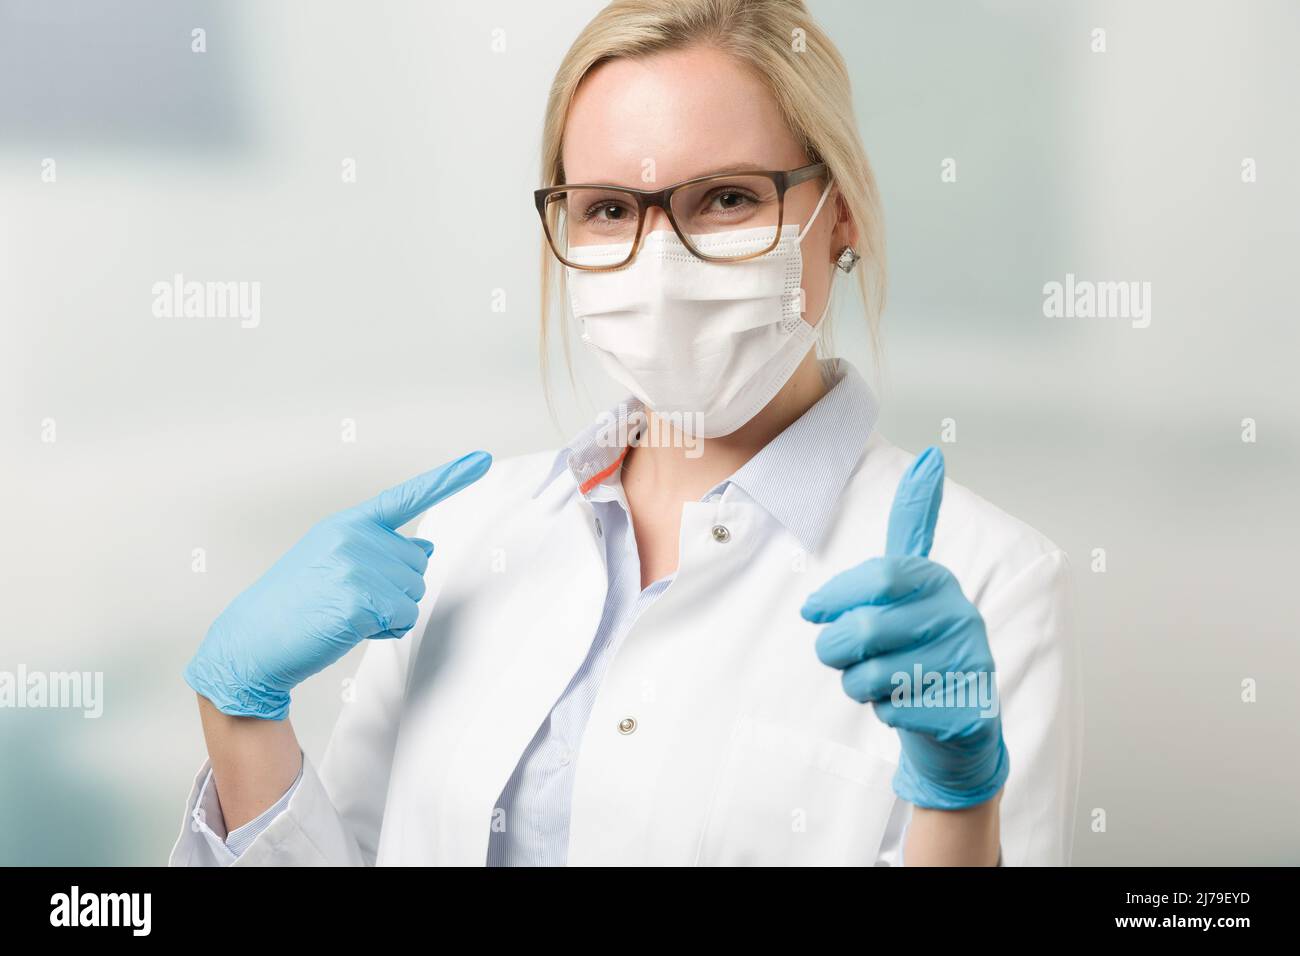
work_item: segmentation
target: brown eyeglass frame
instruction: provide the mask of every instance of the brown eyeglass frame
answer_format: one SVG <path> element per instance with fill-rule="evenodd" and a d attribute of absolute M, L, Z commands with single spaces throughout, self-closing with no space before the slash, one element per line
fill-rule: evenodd
<path fill-rule="evenodd" d="M 784 198 L 787 191 L 795 186 L 824 174 L 828 171 L 825 163 L 817 162 L 789 171 L 755 171 L 745 170 L 710 174 L 681 182 L 658 191 L 647 191 L 607 184 L 565 184 L 534 190 L 535 203 L 549 247 L 558 260 L 566 266 L 585 271 L 610 271 L 623 268 L 634 260 L 639 251 L 648 208 L 657 207 L 663 210 L 674 232 L 692 254 L 705 261 L 729 263 L 749 260 L 766 254 L 776 247 L 780 239 L 780 230 L 784 222 Z M 678 189 L 717 179 L 732 178 L 739 175 L 768 177 L 777 188 L 778 202 L 777 230 L 771 245 L 760 251 L 741 256 L 727 257 L 710 256 L 695 248 L 676 220 L 671 207 L 671 198 Z M 578 189 L 604 189 L 629 194 L 637 200 L 639 221 L 628 257 L 619 263 L 599 266 L 573 263 L 559 252 L 548 221 L 547 207 L 550 196 Z"/>

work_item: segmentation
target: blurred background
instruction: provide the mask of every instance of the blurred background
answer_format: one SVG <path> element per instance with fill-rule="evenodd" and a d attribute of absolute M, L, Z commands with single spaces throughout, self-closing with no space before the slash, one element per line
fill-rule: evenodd
<path fill-rule="evenodd" d="M 251 2 L 0 0 L 0 493 L 0 587 L 4 594 L 0 670 L 103 671 L 104 715 L 86 720 L 78 710 L 0 710 L 0 863 L 151 864 L 166 861 L 203 751 L 194 698 L 179 674 L 213 617 L 320 517 L 475 447 L 505 456 L 556 446 L 617 396 L 575 349 L 578 387 L 555 375 L 556 415 L 547 411 L 538 361 L 538 225 L 532 203 L 544 94 L 564 50 L 600 2 Z M 1300 7 L 1291 2 L 810 1 L 853 70 L 858 119 L 884 195 L 891 281 L 882 364 L 883 433 L 910 451 L 940 441 L 943 420 L 954 420 L 957 441 L 943 445 L 950 476 L 1043 531 L 1072 555 L 1087 694 L 1086 750 L 1075 849 L 1076 864 L 1300 863 L 1297 617 L 1293 583 L 1300 442 L 1296 263 L 1300 255 L 1300 125 L 1295 121 Z M 1045 318 L 1042 286 L 1066 278 L 1152 283 L 1150 327 L 1122 319 Z M 261 320 L 156 318 L 153 285 L 185 278 L 261 282 Z M 357 651 L 295 692 L 294 721 L 304 748 L 318 760 L 340 708 L 340 683 L 358 663 Z M 866 371 L 873 361 L 856 301 L 841 294 L 833 320 L 836 348 Z M 1242 702 L 1242 681 L 1256 682 L 1257 702 Z"/>

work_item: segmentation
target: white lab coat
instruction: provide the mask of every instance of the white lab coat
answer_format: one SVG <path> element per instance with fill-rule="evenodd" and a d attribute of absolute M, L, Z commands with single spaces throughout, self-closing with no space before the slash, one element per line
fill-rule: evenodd
<path fill-rule="evenodd" d="M 883 552 L 888 514 L 899 478 L 912 458 L 872 431 L 828 532 L 812 555 L 753 501 L 690 502 L 683 507 L 679 569 L 672 585 L 634 624 L 609 664 L 578 752 L 571 812 L 569 865 L 870 864 L 898 862 L 882 848 L 903 809 L 890 784 L 900 753 L 897 733 L 842 691 L 839 672 L 819 663 L 813 647 L 818 629 L 798 614 L 805 597 L 834 574 Z M 436 543 L 418 623 L 404 639 L 366 642 L 353 699 L 346 703 L 319 768 L 306 756 L 302 779 L 287 808 L 244 852 L 237 864 L 484 865 L 497 799 L 526 746 L 586 655 L 599 623 L 607 581 L 592 512 L 566 473 L 533 498 L 555 457 L 549 453 L 498 461 L 484 479 L 426 513 L 417 534 Z M 997 672 L 1010 774 L 1000 807 L 1003 865 L 1069 863 L 1083 735 L 1079 656 L 1068 622 L 1069 565 L 1063 552 L 1031 528 L 949 480 L 930 557 L 951 570 L 984 618 Z M 209 866 L 218 860 L 191 820 L 207 762 L 198 773 L 171 863 Z M 732 533 L 723 543 L 711 531 L 720 523 Z"/>

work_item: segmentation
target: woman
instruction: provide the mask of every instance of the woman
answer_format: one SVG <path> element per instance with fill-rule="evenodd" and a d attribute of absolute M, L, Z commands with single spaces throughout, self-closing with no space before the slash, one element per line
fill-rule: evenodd
<path fill-rule="evenodd" d="M 945 478 L 936 449 L 913 460 L 876 433 L 873 395 L 851 364 L 816 357 L 834 276 L 856 272 L 870 321 L 878 315 L 883 257 L 877 189 L 854 125 L 845 64 L 798 0 L 616 0 L 588 25 L 562 62 L 548 104 L 542 149 L 546 186 L 537 192 L 549 269 L 561 269 L 585 342 L 632 396 L 561 450 L 494 463 L 475 452 L 320 523 L 216 620 L 185 674 L 198 698 L 210 760 L 199 771 L 173 864 L 1062 864 L 1069 860 L 1080 753 L 1081 702 L 1074 646 L 1065 622 L 1066 555 L 1042 536 Z M 319 769 L 301 752 L 287 716 L 290 690 L 368 638 L 357 679 Z M 397 530 L 425 512 L 414 538 Z"/>

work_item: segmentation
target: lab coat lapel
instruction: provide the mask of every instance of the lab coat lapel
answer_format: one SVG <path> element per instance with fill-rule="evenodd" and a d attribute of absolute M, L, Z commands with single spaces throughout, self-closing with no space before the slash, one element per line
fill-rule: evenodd
<path fill-rule="evenodd" d="M 490 828 L 499 797 L 525 749 L 583 661 L 590 648 L 600 620 L 608 583 L 603 548 L 594 531 L 594 520 L 590 504 L 570 489 L 568 500 L 558 509 L 550 493 L 532 504 L 540 513 L 534 516 L 543 537 L 536 552 L 533 573 L 525 575 L 513 597 L 503 625 L 519 636 L 513 655 L 500 662 L 503 670 L 500 680 L 487 690 L 473 720 L 469 722 L 454 765 L 460 777 L 455 783 L 463 798 L 446 834 L 454 841 L 453 863 L 481 866 L 485 861 Z"/>

